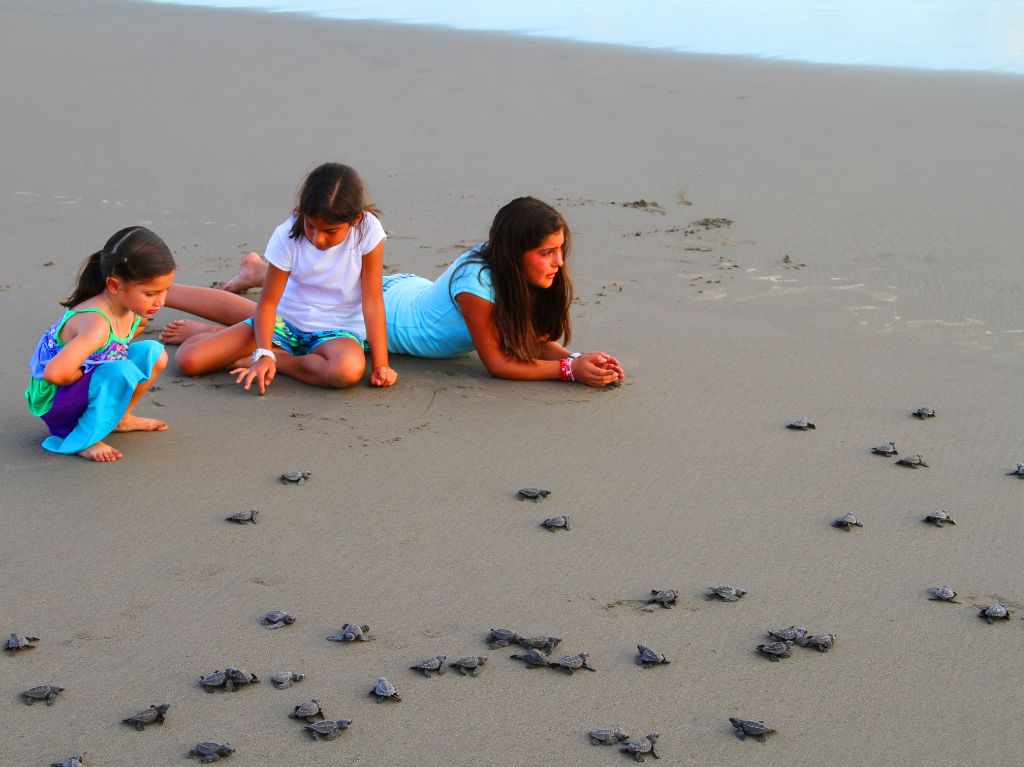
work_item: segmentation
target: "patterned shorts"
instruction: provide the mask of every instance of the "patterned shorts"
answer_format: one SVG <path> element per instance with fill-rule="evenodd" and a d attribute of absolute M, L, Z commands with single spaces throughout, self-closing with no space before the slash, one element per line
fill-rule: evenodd
<path fill-rule="evenodd" d="M 343 330 L 309 331 L 301 330 L 280 316 L 276 316 L 272 342 L 274 346 L 279 347 L 293 356 L 300 356 L 308 354 L 324 342 L 340 338 L 348 338 L 359 344 L 364 351 L 368 350 L 368 344 L 357 335 L 349 331 Z M 244 322 L 253 327 L 254 321 L 252 317 Z"/>

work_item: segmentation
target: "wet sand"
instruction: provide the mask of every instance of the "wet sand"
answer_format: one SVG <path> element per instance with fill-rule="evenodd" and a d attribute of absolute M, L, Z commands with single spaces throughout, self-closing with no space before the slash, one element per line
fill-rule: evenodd
<path fill-rule="evenodd" d="M 239 749 L 229 764 L 626 764 L 626 755 L 588 745 L 586 730 L 619 725 L 635 736 L 659 730 L 663 764 L 914 764 L 1019 763 L 1024 751 L 1018 720 L 1024 644 L 1020 480 L 1005 476 L 1024 456 L 1016 407 L 1023 341 L 1019 129 L 1024 103 L 1019 77 L 835 67 L 670 54 L 489 35 L 97 0 L 0 1 L 5 142 L 0 143 L 4 386 L 0 631 L 38 634 L 38 648 L 0 659 L 0 750 L 9 764 L 47 764 L 86 751 L 88 765 L 178 764 L 199 739 L 228 740 Z M 42 425 L 23 409 L 27 359 L 84 257 L 122 225 L 146 223 L 173 247 L 182 283 L 220 281 L 288 215 L 301 176 L 325 159 L 358 168 L 383 214 L 388 269 L 435 276 L 465 247 L 481 241 L 498 206 L 523 193 L 557 204 L 575 230 L 575 349 L 615 353 L 630 377 L 617 389 L 491 380 L 475 357 L 439 362 L 393 357 L 400 381 L 392 390 L 319 391 L 280 378 L 262 399 L 239 391 L 225 374 L 189 380 L 169 368 L 139 412 L 169 421 L 168 433 L 111 436 L 125 460 L 103 467 L 41 451 Z M 483 642 L 491 626 L 562 637 L 557 654 L 589 650 L 597 674 L 526 670 Z M 284 668 L 307 674 L 297 686 L 205 695 L 197 677 L 232 664 L 265 676 Z M 776 664 L 753 651 L 768 628 L 794 623 L 839 635 L 830 654 L 797 648 Z M 313 743 L 287 713 L 310 697 L 354 725 L 334 743 Z M 491 656 L 480 678 L 420 678 L 408 665 L 435 654 Z M 733 738 L 728 716 L 762 719 L 779 731 L 765 745 Z M 138 733 L 119 722 L 139 707 L 170 702 L 167 724 Z M 341 646 L 324 640 L 345 622 L 369 623 L 378 641 Z M 67 688 L 52 707 L 21 705 L 19 691 L 48 682 Z M 868 450 L 890 440 L 931 467 L 906 470 Z M 376 705 L 367 693 L 381 674 L 399 686 L 402 703 Z M 704 601 L 704 588 L 722 582 L 750 590 L 735 604 Z M 676 609 L 639 609 L 651 588 L 679 588 Z M 666 654 L 671 665 L 642 670 L 632 661 L 640 641 Z M 259 617 L 273 607 L 295 612 L 295 625 L 267 632 Z M 1012 619 L 989 626 L 976 613 L 997 600 L 1010 606 Z M 927 588 L 948 583 L 960 593 L 960 605 L 929 602 Z M 541 505 L 516 501 L 515 490 L 533 484 L 553 491 Z M 258 526 L 234 526 L 223 517 L 247 507 L 262 511 Z M 946 507 L 959 524 L 937 530 L 920 519 Z M 851 510 L 865 525 L 847 534 L 828 522 Z M 280 471 L 312 470 L 303 487 L 280 485 Z M 573 530 L 547 533 L 540 521 L 568 513 Z M 783 428 L 798 415 L 817 423 L 814 432 Z M 927 422 L 909 416 L 923 404 L 939 412 Z"/>

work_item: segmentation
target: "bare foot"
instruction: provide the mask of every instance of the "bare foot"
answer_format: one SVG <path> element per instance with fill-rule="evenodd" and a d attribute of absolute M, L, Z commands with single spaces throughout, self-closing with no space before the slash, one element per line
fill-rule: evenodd
<path fill-rule="evenodd" d="M 222 326 L 191 320 L 177 319 L 171 321 L 160 331 L 159 340 L 163 343 L 170 345 L 177 345 L 198 334 L 216 332 L 222 329 Z"/>
<path fill-rule="evenodd" d="M 121 452 L 101 441 L 96 443 L 77 454 L 84 458 L 98 462 L 106 462 L 120 460 L 123 456 Z"/>
<path fill-rule="evenodd" d="M 132 414 L 126 414 L 121 420 L 114 431 L 119 432 L 142 431 L 163 431 L 167 429 L 167 424 L 156 419 L 140 417 Z"/>
<path fill-rule="evenodd" d="M 266 263 L 257 252 L 249 252 L 242 258 L 239 274 L 220 285 L 220 289 L 234 293 L 243 293 L 251 289 L 262 285 L 267 269 Z"/>

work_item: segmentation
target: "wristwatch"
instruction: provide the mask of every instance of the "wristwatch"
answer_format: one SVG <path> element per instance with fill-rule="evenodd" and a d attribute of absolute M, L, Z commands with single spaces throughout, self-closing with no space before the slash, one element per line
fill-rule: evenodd
<path fill-rule="evenodd" d="M 251 364 L 255 364 L 261 357 L 268 357 L 276 363 L 276 357 L 273 351 L 265 348 L 257 348 L 251 356 Z"/>

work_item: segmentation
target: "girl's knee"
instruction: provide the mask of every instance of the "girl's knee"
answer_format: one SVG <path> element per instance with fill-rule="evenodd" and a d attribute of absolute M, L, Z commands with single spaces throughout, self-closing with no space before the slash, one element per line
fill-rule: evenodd
<path fill-rule="evenodd" d="M 190 376 L 197 376 L 205 372 L 202 368 L 200 359 L 184 347 L 180 347 L 175 357 L 176 364 L 179 370 L 183 375 Z"/>
<path fill-rule="evenodd" d="M 365 359 L 360 359 L 358 362 L 354 360 L 350 361 L 346 360 L 334 366 L 327 374 L 326 385 L 331 388 L 348 388 L 357 384 L 362 378 L 365 372 Z"/>
<path fill-rule="evenodd" d="M 153 375 L 156 376 L 163 372 L 167 365 L 169 358 L 165 349 L 154 363 L 153 368 Z"/>

